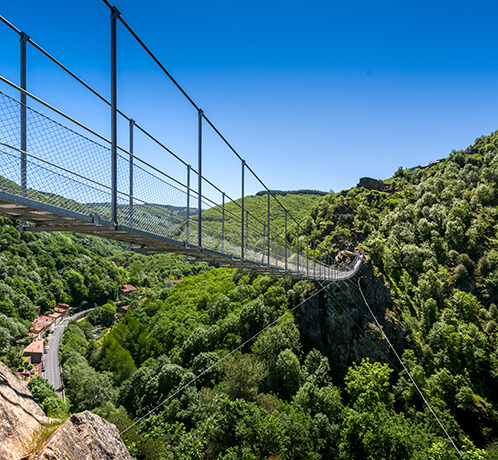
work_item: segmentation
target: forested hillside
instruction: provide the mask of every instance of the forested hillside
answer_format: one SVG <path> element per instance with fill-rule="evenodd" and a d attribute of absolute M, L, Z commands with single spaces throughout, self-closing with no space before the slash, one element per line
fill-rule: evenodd
<path fill-rule="evenodd" d="M 94 239 L 86 245 L 92 246 L 92 251 L 85 249 L 69 235 L 44 233 L 36 236 L 30 233 L 20 233 L 10 220 L 0 218 L 0 354 L 6 364 L 15 367 L 19 362 L 18 349 L 14 346 L 17 341 L 25 338 L 36 315 L 35 306 L 41 306 L 41 313 L 53 312 L 57 302 L 69 303 L 78 308 L 92 307 L 117 297 L 118 290 L 126 276 L 112 261 L 98 256 L 95 252 L 109 253 L 111 247 L 117 248 L 121 246 Z M 85 242 L 80 236 L 79 241 Z"/>
<path fill-rule="evenodd" d="M 36 303 L 49 310 L 58 300 L 81 306 L 99 306 L 85 321 L 71 323 L 64 336 L 60 354 L 70 411 L 93 410 L 118 426 L 132 455 L 138 459 L 453 459 L 460 458 L 380 333 L 353 282 L 303 302 L 322 287 L 312 282 L 295 281 L 188 262 L 175 255 L 132 254 L 115 245 L 99 245 L 98 240 L 47 234 L 20 234 L 10 222 L 2 221 L 0 263 L 0 333 L 4 334 L 2 359 L 15 365 L 15 340 L 25 335 Z M 467 154 L 459 150 L 434 167 L 397 171 L 384 192 L 358 188 L 314 198 L 313 205 L 291 194 L 301 212 L 302 225 L 325 253 L 342 260 L 360 242 L 368 257 L 363 275 L 366 297 L 416 383 L 465 459 L 498 458 L 495 442 L 498 436 L 498 301 L 498 133 L 478 139 Z M 342 340 L 348 340 L 347 330 L 357 331 L 345 353 L 319 341 L 336 333 L 322 317 L 340 319 Z M 118 300 L 118 289 L 127 282 L 139 288 L 130 298 Z M 264 213 L 266 196 L 253 197 L 257 209 Z M 263 328 L 296 306 L 296 310 L 256 336 Z M 130 425 L 153 409 L 153 413 L 135 425 Z M 127 313 L 115 313 L 125 303 Z M 289 231 L 289 238 L 294 245 L 295 232 Z M 324 315 L 309 316 L 315 309 Z M 311 326 L 318 330 L 311 338 Z"/>

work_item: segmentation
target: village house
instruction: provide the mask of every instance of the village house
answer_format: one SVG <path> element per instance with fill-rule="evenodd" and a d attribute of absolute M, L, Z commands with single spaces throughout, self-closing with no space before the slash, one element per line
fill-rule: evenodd
<path fill-rule="evenodd" d="M 44 332 L 50 327 L 53 321 L 50 317 L 50 321 L 46 321 L 42 320 L 39 317 L 32 322 L 32 326 L 29 332 L 28 336 L 32 337 L 36 337 L 40 338 L 43 333 Z"/>
<path fill-rule="evenodd" d="M 49 317 L 53 319 L 54 326 L 56 326 L 61 322 L 62 318 L 62 317 L 61 313 L 57 313 L 51 313 L 47 315 Z"/>
<path fill-rule="evenodd" d="M 60 314 L 61 315 L 61 319 L 68 317 L 71 309 L 71 307 L 70 307 L 66 309 L 58 307 L 54 308 L 55 312 Z"/>
<path fill-rule="evenodd" d="M 35 340 L 29 345 L 24 349 L 23 353 L 25 356 L 29 356 L 32 364 L 36 364 L 41 362 L 42 361 L 43 353 L 43 341 L 41 340 Z"/>
<path fill-rule="evenodd" d="M 55 319 L 48 315 L 42 315 L 38 317 L 35 321 L 41 321 L 50 323 L 51 326 Z"/>
<path fill-rule="evenodd" d="M 136 287 L 130 284 L 125 284 L 120 290 L 120 297 L 129 297 L 130 295 L 138 290 Z"/>
<path fill-rule="evenodd" d="M 117 313 L 120 314 L 124 315 L 131 309 L 130 305 L 124 305 L 126 306 L 121 306 L 117 308 Z"/>
<path fill-rule="evenodd" d="M 63 318 L 64 317 L 66 317 L 71 314 L 70 313 L 72 309 L 68 304 L 64 303 L 57 303 L 55 310 L 55 312 L 60 313 L 62 313 Z"/>

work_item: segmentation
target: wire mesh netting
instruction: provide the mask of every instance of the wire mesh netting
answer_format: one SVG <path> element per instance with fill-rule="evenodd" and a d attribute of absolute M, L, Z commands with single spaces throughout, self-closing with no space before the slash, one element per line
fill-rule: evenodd
<path fill-rule="evenodd" d="M 186 168 L 183 181 L 171 177 L 120 148 L 117 157 L 117 223 L 134 231 L 146 232 L 153 237 L 168 237 L 186 248 L 196 247 L 210 250 L 225 255 L 227 261 L 238 259 L 251 262 L 258 266 L 272 268 L 274 272 L 299 274 L 303 277 L 322 279 L 340 279 L 350 276 L 350 271 L 359 268 L 357 258 L 348 269 L 332 270 L 316 257 L 316 251 L 310 252 L 309 242 L 298 234 L 293 246 L 287 238 L 287 233 L 271 227 L 270 221 L 281 220 L 284 212 L 279 204 L 268 201 L 268 217 L 257 217 L 242 207 L 239 201 L 230 199 L 213 184 L 203 177 L 203 187 L 210 187 L 209 196 L 219 192 L 221 200 L 217 203 L 203 194 L 199 203 L 199 193 L 183 183 L 189 173 L 188 183 L 197 183 L 198 176 Z M 111 222 L 112 192 L 112 169 L 110 145 L 69 128 L 33 109 L 25 106 L 26 152 L 21 151 L 21 103 L 0 92 L 0 190 L 18 196 L 86 216 L 99 216 L 99 220 Z M 24 161 L 26 165 L 26 179 L 24 187 L 21 169 Z"/>

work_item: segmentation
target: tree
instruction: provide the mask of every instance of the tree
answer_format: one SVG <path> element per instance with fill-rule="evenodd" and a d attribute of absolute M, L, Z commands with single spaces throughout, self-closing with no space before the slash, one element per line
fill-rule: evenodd
<path fill-rule="evenodd" d="M 53 386 L 44 378 L 40 376 L 35 376 L 29 381 L 27 386 L 36 402 L 49 417 L 57 418 L 61 418 L 67 415 L 68 411 L 68 407 L 57 395 Z"/>
<path fill-rule="evenodd" d="M 276 363 L 276 368 L 279 382 L 278 389 L 278 394 L 283 398 L 287 400 L 298 390 L 300 382 L 300 364 L 297 357 L 290 349 L 286 349 L 279 354 Z"/>
<path fill-rule="evenodd" d="M 258 298 L 247 303 L 240 312 L 240 321 L 239 325 L 240 329 L 240 335 L 244 341 L 246 340 L 266 326 L 268 320 L 268 316 L 265 310 L 265 307 L 262 300 Z"/>
<path fill-rule="evenodd" d="M 40 406 L 45 413 L 46 413 L 48 417 L 53 418 L 65 418 L 68 414 L 68 407 L 65 402 L 60 399 L 59 397 L 55 396 L 51 396 L 45 399 L 44 399 Z"/>
<path fill-rule="evenodd" d="M 12 341 L 13 343 L 13 338 L 10 333 L 8 329 L 0 326 L 0 354 L 3 354 L 7 352 L 11 346 Z"/>
<path fill-rule="evenodd" d="M 113 304 L 108 302 L 101 307 L 100 312 L 100 320 L 101 324 L 105 327 L 109 327 L 115 322 L 117 318 L 116 313 L 116 308 Z"/>
<path fill-rule="evenodd" d="M 99 367 L 102 370 L 112 372 L 116 383 L 119 387 L 121 383 L 130 378 L 137 369 L 129 351 L 122 347 L 120 343 L 111 335 L 108 335 L 104 338 L 100 352 Z"/>
<path fill-rule="evenodd" d="M 73 368 L 67 384 L 67 393 L 73 406 L 76 411 L 90 410 L 100 405 L 106 401 L 113 401 L 115 394 L 115 390 L 112 383 L 112 376 L 107 373 L 99 373 L 87 364 L 82 364 L 77 367 Z"/>
<path fill-rule="evenodd" d="M 392 409 L 394 404 L 394 396 L 389 390 L 389 376 L 392 371 L 387 365 L 376 362 L 371 364 L 368 360 L 363 359 L 359 365 L 355 363 L 349 369 L 345 378 L 346 386 L 346 390 L 350 396 L 351 402 L 353 407 L 360 411 L 371 410 L 375 410 L 376 406 L 383 405 L 388 409 Z"/>
<path fill-rule="evenodd" d="M 37 375 L 32 378 L 28 383 L 27 387 L 30 391 L 38 405 L 42 406 L 44 400 L 54 396 L 57 397 L 54 387 L 44 378 Z"/>
<path fill-rule="evenodd" d="M 330 367 L 328 358 L 322 355 L 320 351 L 313 349 L 307 354 L 303 368 L 303 375 L 306 381 L 312 382 L 319 386 L 327 386 L 331 383 L 330 374 Z"/>
<path fill-rule="evenodd" d="M 264 379 L 267 373 L 264 366 L 256 361 L 249 355 L 238 352 L 225 360 L 223 366 L 223 370 L 225 374 L 225 378 L 221 385 L 222 390 L 233 400 L 238 399 L 244 399 L 248 401 L 254 401 L 258 392 L 259 383 Z"/>

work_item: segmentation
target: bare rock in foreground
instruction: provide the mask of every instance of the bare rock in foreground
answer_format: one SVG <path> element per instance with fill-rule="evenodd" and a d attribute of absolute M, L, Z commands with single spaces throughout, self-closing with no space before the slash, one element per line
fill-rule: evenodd
<path fill-rule="evenodd" d="M 46 417 L 44 413 L 34 400 L 31 394 L 11 372 L 9 368 L 0 362 L 0 460 L 17 460 L 23 458 L 27 453 L 25 448 L 32 438 L 35 431 L 38 430 L 42 423 L 46 422 Z"/>
<path fill-rule="evenodd" d="M 132 460 L 115 426 L 96 415 L 88 411 L 78 414 L 74 414 L 59 426 L 54 426 L 55 431 L 46 429 L 47 418 L 30 393 L 4 364 L 0 362 L 0 460 Z"/>
<path fill-rule="evenodd" d="M 28 460 L 54 460 L 93 459 L 98 460 L 102 459 L 111 460 L 111 459 L 122 460 L 132 459 L 120 437 L 118 431 L 114 425 L 106 421 L 100 417 L 90 412 L 86 411 L 85 412 L 72 415 L 51 437 L 43 448 L 36 453 L 30 456 Z"/>

